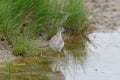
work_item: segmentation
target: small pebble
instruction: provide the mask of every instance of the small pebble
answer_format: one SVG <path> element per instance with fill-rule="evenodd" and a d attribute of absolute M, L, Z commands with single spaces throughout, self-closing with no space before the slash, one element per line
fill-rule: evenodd
<path fill-rule="evenodd" d="M 98 69 L 93 70 L 96 71 L 98 71 Z"/>

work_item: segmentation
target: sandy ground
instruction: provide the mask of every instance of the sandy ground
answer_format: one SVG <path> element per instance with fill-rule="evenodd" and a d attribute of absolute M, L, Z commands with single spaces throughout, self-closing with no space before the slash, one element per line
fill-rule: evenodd
<path fill-rule="evenodd" d="M 120 26 L 120 0 L 86 0 L 86 4 L 88 8 L 90 13 L 89 18 L 93 23 L 94 25 L 100 28 L 108 30 L 106 29 L 112 29 L 110 28 L 114 29 L 119 26 Z"/>

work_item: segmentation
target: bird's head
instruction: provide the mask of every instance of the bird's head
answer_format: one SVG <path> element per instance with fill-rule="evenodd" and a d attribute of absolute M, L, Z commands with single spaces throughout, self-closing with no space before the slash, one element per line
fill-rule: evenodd
<path fill-rule="evenodd" d="M 64 30 L 64 28 L 62 27 L 58 27 L 57 30 L 57 32 L 63 32 Z"/>

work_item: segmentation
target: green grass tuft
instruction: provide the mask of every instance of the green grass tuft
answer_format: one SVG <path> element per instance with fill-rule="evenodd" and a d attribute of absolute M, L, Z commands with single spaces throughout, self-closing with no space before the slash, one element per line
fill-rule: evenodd
<path fill-rule="evenodd" d="M 85 25 L 87 21 L 87 11 L 84 5 L 84 4 L 83 0 L 0 0 L 0 36 L 5 37 L 8 41 L 10 43 L 13 45 L 13 53 L 17 55 L 21 54 L 32 53 L 30 52 L 39 48 L 37 47 L 35 47 L 36 43 L 39 43 L 33 39 L 39 34 L 37 33 L 42 33 L 41 30 L 42 29 L 46 29 L 43 31 L 47 33 L 47 37 L 50 38 L 55 34 L 56 30 L 57 27 L 61 26 L 67 29 L 71 29 L 73 32 L 74 33 L 78 33 L 87 27 Z M 33 44 L 35 46 L 33 47 Z"/>
<path fill-rule="evenodd" d="M 24 56 L 24 55 L 33 53 L 35 54 L 37 54 L 33 52 L 38 52 L 39 54 L 40 49 L 39 45 L 40 47 L 40 41 L 34 41 L 28 37 L 23 35 L 18 35 L 20 36 L 16 36 L 13 40 L 13 49 L 12 50 L 14 55 L 19 55 Z"/>

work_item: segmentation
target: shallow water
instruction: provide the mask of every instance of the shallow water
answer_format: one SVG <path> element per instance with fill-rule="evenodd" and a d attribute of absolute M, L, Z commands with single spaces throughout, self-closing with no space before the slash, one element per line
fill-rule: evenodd
<path fill-rule="evenodd" d="M 60 60 L 57 58 L 57 54 L 59 54 L 55 52 L 50 49 L 47 49 L 40 54 L 41 55 L 37 57 L 35 56 L 31 57 L 19 58 L 13 62 L 7 63 L 6 62 L 5 67 L 0 69 L 0 80 L 119 80 L 120 78 L 120 68 L 119 70 L 120 64 L 120 36 L 120 32 L 119 30 L 111 33 L 95 32 L 94 33 L 89 35 L 88 38 L 83 39 L 83 40 L 76 39 L 69 41 L 71 40 L 66 41 L 64 49 L 60 54 Z M 57 61 L 58 62 L 60 61 L 60 65 L 57 65 Z"/>

